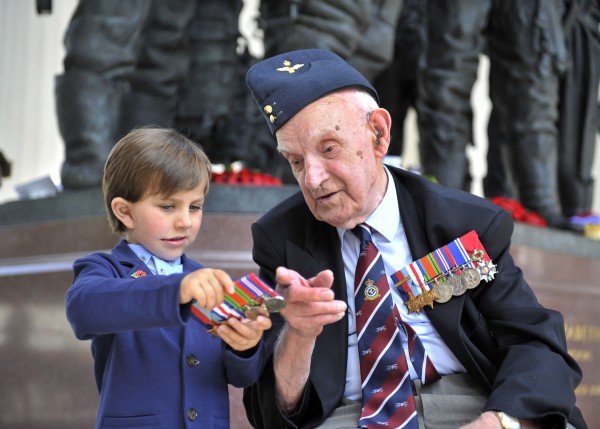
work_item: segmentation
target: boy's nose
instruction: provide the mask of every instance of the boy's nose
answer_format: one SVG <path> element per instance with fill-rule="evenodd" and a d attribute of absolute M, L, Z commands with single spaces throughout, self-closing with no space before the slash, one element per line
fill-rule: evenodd
<path fill-rule="evenodd" d="M 187 211 L 183 211 L 178 215 L 176 224 L 179 227 L 185 228 L 190 226 L 191 224 L 191 217 L 189 211 L 185 210 Z"/>

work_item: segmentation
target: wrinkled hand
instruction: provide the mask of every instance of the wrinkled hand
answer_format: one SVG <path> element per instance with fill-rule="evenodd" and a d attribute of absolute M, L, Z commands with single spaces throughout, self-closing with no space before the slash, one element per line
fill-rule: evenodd
<path fill-rule="evenodd" d="M 502 429 L 499 419 L 493 413 L 489 412 L 485 412 L 479 416 L 480 417 L 468 424 L 460 427 L 459 429 Z"/>
<path fill-rule="evenodd" d="M 336 322 L 344 316 L 347 306 L 345 302 L 334 299 L 334 294 L 331 288 L 333 281 L 333 273 L 329 270 L 324 270 L 311 279 L 305 279 L 295 271 L 279 266 L 276 271 L 277 291 L 286 299 L 286 307 L 280 312 L 287 322 L 289 331 L 301 336 L 316 337 L 321 333 L 325 325 Z"/>
<path fill-rule="evenodd" d="M 271 322 L 268 311 L 258 308 L 260 314 L 253 320 L 247 318 L 242 320 L 231 318 L 224 324 L 218 326 L 213 332 L 229 345 L 233 349 L 237 351 L 244 351 L 256 346 L 262 337 L 264 331 L 271 328 Z"/>
<path fill-rule="evenodd" d="M 180 284 L 180 304 L 186 304 L 195 299 L 199 306 L 203 307 L 209 311 L 221 304 L 224 300 L 224 289 L 230 293 L 234 293 L 234 285 L 229 275 L 223 270 L 208 268 L 202 268 L 186 275 L 182 280 Z"/>

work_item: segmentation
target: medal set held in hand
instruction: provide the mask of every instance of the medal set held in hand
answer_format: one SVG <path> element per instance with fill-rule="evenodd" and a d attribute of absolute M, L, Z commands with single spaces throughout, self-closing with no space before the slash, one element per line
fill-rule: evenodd
<path fill-rule="evenodd" d="M 224 292 L 224 302 L 220 305 L 212 309 L 210 312 L 199 306 L 195 300 L 191 309 L 193 314 L 206 326 L 208 332 L 214 333 L 213 329 L 219 325 L 226 323 L 229 318 L 243 319 L 248 318 L 254 320 L 262 312 L 267 312 L 271 313 L 278 312 L 285 307 L 285 302 L 284 298 L 254 274 L 249 274 L 234 281 L 234 294 Z"/>
<path fill-rule="evenodd" d="M 433 307 L 433 302 L 442 303 L 448 302 L 452 296 L 460 296 L 470 289 L 476 288 L 483 279 L 487 282 L 493 280 L 497 270 L 480 241 L 476 232 L 473 230 L 468 233 L 437 249 L 396 272 L 391 277 L 397 287 L 401 287 L 408 297 L 405 301 L 409 313 L 414 312 L 420 313 L 421 309 L 427 306 Z"/>

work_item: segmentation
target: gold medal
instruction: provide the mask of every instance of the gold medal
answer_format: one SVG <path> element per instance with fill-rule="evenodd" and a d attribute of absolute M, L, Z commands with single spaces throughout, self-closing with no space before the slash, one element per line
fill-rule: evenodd
<path fill-rule="evenodd" d="M 436 292 L 435 288 L 431 289 L 423 292 L 422 298 L 422 302 L 423 308 L 426 306 L 430 306 L 430 308 L 434 308 L 433 303 L 435 301 L 440 298 L 439 297 L 436 293 Z"/>
<path fill-rule="evenodd" d="M 411 297 L 406 301 L 403 303 L 407 306 L 408 312 L 409 314 L 413 312 L 415 312 L 420 315 L 420 311 L 422 307 L 419 297 L 413 297 L 415 296 Z"/>

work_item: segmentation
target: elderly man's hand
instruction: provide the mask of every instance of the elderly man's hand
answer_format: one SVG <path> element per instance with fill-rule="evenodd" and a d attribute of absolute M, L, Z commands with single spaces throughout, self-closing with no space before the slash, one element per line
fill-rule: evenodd
<path fill-rule="evenodd" d="M 486 411 L 481 414 L 479 418 L 468 424 L 460 427 L 459 429 L 501 429 L 502 425 L 498 417 L 492 412 Z M 519 420 L 522 429 L 539 429 L 541 426 L 531 421 L 527 420 Z"/>
<path fill-rule="evenodd" d="M 276 271 L 277 291 L 286 299 L 286 307 L 280 312 L 286 320 L 288 325 L 288 330 L 297 335 L 315 337 L 321 333 L 324 325 L 336 322 L 344 316 L 347 306 L 345 302 L 334 299 L 334 294 L 331 288 L 333 281 L 333 273 L 329 270 L 324 270 L 311 279 L 305 279 L 296 272 L 280 266 Z"/>

